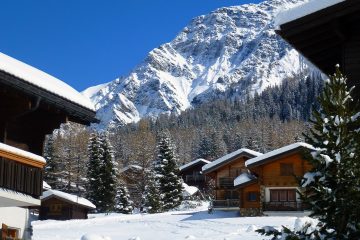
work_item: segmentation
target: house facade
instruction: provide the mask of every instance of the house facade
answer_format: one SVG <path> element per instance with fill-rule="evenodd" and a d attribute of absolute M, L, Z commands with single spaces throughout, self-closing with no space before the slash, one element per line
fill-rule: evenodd
<path fill-rule="evenodd" d="M 211 162 L 210 161 L 203 159 L 197 159 L 193 161 L 179 167 L 179 173 L 183 180 L 188 186 L 193 186 L 197 187 L 200 191 L 204 191 L 206 189 L 207 185 L 206 177 L 202 172 L 202 167 L 207 164 Z"/>
<path fill-rule="evenodd" d="M 0 172 L 0 213 L 1 237 L 8 239 L 30 239 L 30 231 L 31 209 L 40 206 L 40 199 L 43 187 L 43 168 L 45 164 L 45 159 L 41 157 L 45 135 L 51 133 L 63 123 L 70 121 L 86 124 L 97 121 L 95 117 L 95 112 L 91 102 L 65 83 L 43 72 L 4 54 L 0 53 Z"/>
<path fill-rule="evenodd" d="M 252 216 L 261 215 L 269 211 L 304 211 L 305 207 L 302 203 L 298 192 L 303 190 L 298 185 L 299 180 L 307 172 L 311 170 L 311 166 L 304 158 L 305 151 L 313 150 L 310 145 L 303 143 L 295 143 L 267 153 L 261 156 L 250 159 L 245 162 L 246 168 L 249 170 L 237 177 L 234 182 L 234 187 L 239 191 L 240 199 L 240 213 L 244 216 Z"/>
<path fill-rule="evenodd" d="M 243 173 L 247 171 L 245 164 L 246 160 L 262 155 L 261 153 L 247 149 L 243 148 L 231 153 L 224 156 L 214 161 L 203 166 L 202 169 L 203 174 L 207 176 L 213 183 L 215 199 L 214 199 L 212 204 L 213 208 L 231 210 L 229 209 L 238 210 L 240 202 L 240 198 L 239 191 L 234 186 L 234 181 L 236 177 Z"/>
<path fill-rule="evenodd" d="M 303 190 L 298 186 L 298 179 L 311 169 L 311 165 L 304 159 L 304 155 L 305 151 L 311 151 L 312 147 L 305 143 L 295 143 L 264 154 L 258 153 L 247 149 L 243 149 L 225 156 L 203 167 L 203 172 L 215 180 L 215 189 L 216 195 L 213 204 L 213 209 L 233 210 L 240 211 L 242 216 L 256 216 L 265 214 L 272 211 L 304 211 L 305 207 L 302 203 L 298 192 Z"/>

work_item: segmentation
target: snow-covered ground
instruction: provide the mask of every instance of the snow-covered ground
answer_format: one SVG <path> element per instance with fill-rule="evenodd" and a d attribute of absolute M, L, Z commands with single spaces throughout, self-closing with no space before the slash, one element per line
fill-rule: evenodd
<path fill-rule="evenodd" d="M 293 228 L 296 218 L 294 217 L 239 217 L 238 212 L 230 212 L 214 211 L 212 215 L 207 213 L 206 205 L 191 211 L 180 211 L 157 214 L 144 214 L 124 215 L 118 214 L 107 216 L 97 215 L 90 219 L 86 220 L 55 221 L 51 220 L 33 222 L 34 232 L 33 240 L 80 240 L 82 236 L 86 234 L 91 237 L 82 239 L 101 239 L 124 240 L 178 240 L 188 239 L 211 240 L 233 240 L 237 239 L 256 240 L 267 239 L 253 231 L 264 226 L 270 226 L 279 227 L 283 225 Z M 105 238 L 96 238 L 96 236 L 102 236 Z"/>

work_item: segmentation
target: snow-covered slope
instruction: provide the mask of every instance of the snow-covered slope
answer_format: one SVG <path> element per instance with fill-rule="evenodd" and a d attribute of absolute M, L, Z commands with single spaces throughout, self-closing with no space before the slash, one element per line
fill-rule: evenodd
<path fill-rule="evenodd" d="M 269 86 L 281 83 L 284 78 L 295 76 L 304 68 L 297 52 L 275 34 L 274 20 L 278 12 L 305 2 L 308 0 L 267 0 L 259 4 L 248 4 L 240 6 L 220 8 L 207 15 L 203 15 L 195 18 L 178 34 L 174 40 L 151 51 L 143 62 L 136 67 L 128 76 L 115 80 L 102 86 L 97 86 L 85 91 L 86 95 L 92 99 L 98 112 L 98 117 L 103 121 L 99 127 L 104 127 L 114 123 L 120 123 L 124 124 L 136 121 L 145 116 L 156 116 L 161 113 L 178 113 L 196 104 L 221 97 L 238 95 L 243 96 L 260 92 Z"/>

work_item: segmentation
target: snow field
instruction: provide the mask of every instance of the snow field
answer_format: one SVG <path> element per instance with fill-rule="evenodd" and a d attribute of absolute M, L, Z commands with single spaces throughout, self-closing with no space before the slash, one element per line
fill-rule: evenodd
<path fill-rule="evenodd" d="M 271 226 L 279 228 L 283 225 L 293 228 L 297 217 L 239 217 L 238 212 L 230 212 L 216 211 L 212 214 L 208 214 L 203 205 L 201 210 L 171 212 L 156 214 L 136 214 L 132 215 L 112 214 L 107 216 L 101 215 L 89 216 L 94 218 L 86 220 L 55 221 L 51 220 L 33 222 L 34 232 L 33 240 L 46 240 L 50 239 L 55 240 L 110 240 L 182 240 L 187 239 L 210 240 L 233 240 L 237 239 L 256 240 L 267 239 L 255 232 L 256 229 L 265 226 Z"/>

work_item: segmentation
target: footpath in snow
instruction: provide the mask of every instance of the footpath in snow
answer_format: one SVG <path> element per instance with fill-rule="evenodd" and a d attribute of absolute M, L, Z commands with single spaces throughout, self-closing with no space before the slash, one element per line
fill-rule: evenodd
<path fill-rule="evenodd" d="M 230 212 L 214 211 L 213 214 L 208 214 L 207 210 L 203 208 L 192 211 L 184 211 L 155 214 L 139 214 L 129 215 L 115 214 L 106 216 L 96 215 L 87 220 L 54 221 L 52 220 L 33 222 L 34 232 L 33 240 L 103 240 L 178 240 L 188 239 L 211 240 L 233 240 L 237 239 L 256 240 L 265 239 L 254 231 L 258 228 L 265 226 L 281 227 L 281 225 L 293 227 L 296 217 L 239 217 L 238 212 Z M 82 238 L 84 235 L 88 236 Z"/>

